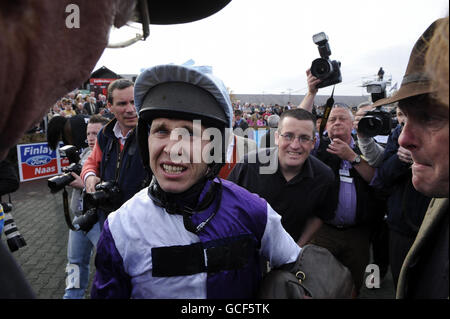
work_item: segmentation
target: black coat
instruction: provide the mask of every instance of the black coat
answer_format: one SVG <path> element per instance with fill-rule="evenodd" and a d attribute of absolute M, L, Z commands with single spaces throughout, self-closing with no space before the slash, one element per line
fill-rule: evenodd
<path fill-rule="evenodd" d="M 96 104 L 94 102 L 93 105 L 94 112 L 93 113 L 89 102 L 85 102 L 87 103 L 84 103 L 83 108 L 87 113 L 89 115 L 97 114 L 98 113 L 98 109 Z"/>
<path fill-rule="evenodd" d="M 15 169 L 13 165 L 9 162 L 5 160 L 4 161 L 0 161 L 0 196 L 10 193 L 15 192 L 19 187 L 19 179 Z"/>
<path fill-rule="evenodd" d="M 377 187 L 382 188 L 388 191 L 389 195 L 387 202 L 388 206 L 388 217 L 387 221 L 390 229 L 412 238 L 415 238 L 431 199 L 416 190 L 412 184 L 412 172 L 409 164 L 403 162 L 398 158 L 397 153 L 399 148 L 398 139 L 402 127 L 399 125 L 391 134 L 386 145 L 382 164 L 378 169 L 378 178 Z"/>

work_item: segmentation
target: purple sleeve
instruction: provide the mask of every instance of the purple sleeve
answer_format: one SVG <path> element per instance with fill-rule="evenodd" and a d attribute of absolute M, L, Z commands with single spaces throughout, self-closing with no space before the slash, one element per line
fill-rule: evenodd
<path fill-rule="evenodd" d="M 108 225 L 108 220 L 106 220 L 97 245 L 97 251 L 95 261 L 96 271 L 92 286 L 91 294 L 91 298 L 96 299 L 128 299 L 131 295 L 131 278 L 125 271 L 123 264 L 123 260 L 116 247 Z"/>

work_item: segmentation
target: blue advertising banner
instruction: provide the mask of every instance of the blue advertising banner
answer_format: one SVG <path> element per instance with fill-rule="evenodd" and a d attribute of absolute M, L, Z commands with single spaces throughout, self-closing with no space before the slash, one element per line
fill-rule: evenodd
<path fill-rule="evenodd" d="M 26 181 L 48 177 L 61 173 L 61 159 L 57 150 L 51 150 L 46 142 L 44 143 L 22 144 L 17 145 L 17 152 L 20 180 L 21 182 Z"/>

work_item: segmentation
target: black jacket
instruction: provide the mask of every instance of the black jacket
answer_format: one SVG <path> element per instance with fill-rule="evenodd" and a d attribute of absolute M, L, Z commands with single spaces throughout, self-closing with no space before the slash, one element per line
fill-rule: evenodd
<path fill-rule="evenodd" d="M 335 210 L 337 205 L 337 201 L 332 199 L 333 186 L 334 182 L 334 174 L 329 168 L 311 154 L 304 163 L 302 170 L 293 178 L 288 183 L 282 173 L 278 164 L 278 148 L 272 148 L 270 149 L 262 149 L 257 154 L 256 161 L 250 161 L 254 153 L 250 153 L 246 155 L 243 162 L 236 164 L 233 170 L 228 177 L 229 180 L 264 198 L 278 214 L 282 215 L 282 225 L 294 240 L 298 241 L 302 234 L 309 218 L 317 217 L 325 221 L 333 218 Z M 264 168 L 269 168 L 269 163 L 276 164 L 276 169 L 270 173 L 260 170 Z"/>
<path fill-rule="evenodd" d="M 387 190 L 389 194 L 387 202 L 388 206 L 388 216 L 387 221 L 390 229 L 412 238 L 415 238 L 431 199 L 415 190 L 412 184 L 412 173 L 410 165 L 400 160 L 396 154 L 399 148 L 398 139 L 402 128 L 399 124 L 389 137 L 385 150 L 382 164 L 378 169 L 377 177 L 375 187 Z"/>
<path fill-rule="evenodd" d="M 14 192 L 19 188 L 19 179 L 17 175 L 16 171 L 13 165 L 9 162 L 5 160 L 1 161 L 0 162 L 0 197 L 3 195 Z"/>

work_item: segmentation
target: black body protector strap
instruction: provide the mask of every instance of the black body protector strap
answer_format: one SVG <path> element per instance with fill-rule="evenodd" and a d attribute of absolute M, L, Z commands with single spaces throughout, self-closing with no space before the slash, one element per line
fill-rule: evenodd
<path fill-rule="evenodd" d="M 228 270 L 236 270 L 245 267 L 248 263 L 255 249 L 255 243 L 250 235 L 242 235 L 237 237 L 229 237 L 203 243 L 198 243 L 182 246 L 173 246 L 152 248 L 152 263 L 153 269 L 151 274 L 155 277 L 161 277 L 182 276 L 191 275 L 203 272 L 212 273 Z"/>

